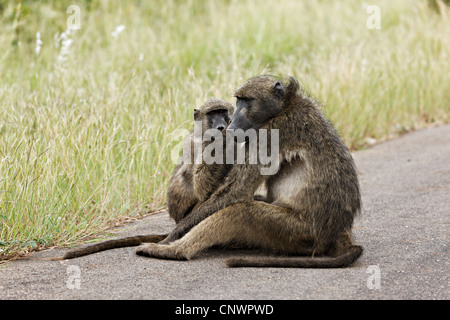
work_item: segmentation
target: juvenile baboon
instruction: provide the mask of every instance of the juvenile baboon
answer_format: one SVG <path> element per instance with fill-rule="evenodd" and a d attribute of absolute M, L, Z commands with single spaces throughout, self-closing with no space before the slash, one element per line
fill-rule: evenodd
<path fill-rule="evenodd" d="M 210 194 L 219 186 L 223 183 L 224 178 L 231 165 L 221 164 L 207 164 L 203 161 L 196 165 L 192 156 L 188 163 L 181 162 L 175 169 L 171 179 L 167 197 L 169 214 L 177 223 L 183 218 L 189 214 L 196 205 L 205 201 Z M 194 120 L 202 123 L 202 133 L 209 129 L 216 129 L 223 132 L 229 123 L 234 109 L 230 103 L 220 99 L 215 98 L 211 98 L 198 109 L 194 109 Z M 70 259 L 106 250 L 123 247 L 134 246 L 149 242 L 159 242 L 168 236 L 166 235 L 140 235 L 110 240 L 80 248 L 73 249 L 65 253 L 63 257 L 53 258 L 51 260 L 57 260 Z M 194 131 L 188 137 L 192 150 L 194 143 Z M 211 141 L 202 142 L 202 150 L 208 145 Z"/>
<path fill-rule="evenodd" d="M 194 206 L 204 202 L 222 183 L 226 174 L 230 170 L 230 165 L 226 165 L 224 159 L 222 159 L 222 164 L 218 163 L 207 164 L 203 158 L 201 163 L 194 163 L 194 146 L 195 142 L 194 131 L 193 129 L 187 139 L 186 143 L 190 144 L 191 152 L 190 161 L 181 161 L 175 169 L 170 182 L 167 195 L 169 216 L 177 223 L 191 212 Z M 210 129 L 216 129 L 225 133 L 224 130 L 230 122 L 234 109 L 231 103 L 217 98 L 211 98 L 198 109 L 194 109 L 194 120 L 200 122 L 202 126 L 201 132 L 204 133 Z M 207 140 L 202 142 L 202 151 L 212 142 Z"/>
<path fill-rule="evenodd" d="M 140 245 L 136 250 L 136 254 L 167 259 L 190 259 L 202 250 L 214 246 L 236 245 L 263 249 L 268 252 L 292 257 L 231 258 L 225 261 L 229 267 L 255 266 L 260 267 L 343 267 L 351 265 L 362 253 L 362 247 L 352 244 L 351 229 L 354 217 L 360 212 L 361 204 L 359 185 L 354 163 L 350 153 L 332 125 L 321 113 L 316 102 L 300 91 L 298 82 L 292 77 L 286 84 L 272 76 L 259 76 L 246 81 L 236 92 L 236 109 L 227 131 L 238 129 L 268 129 L 269 135 L 273 129 L 278 129 L 279 139 L 279 169 L 275 175 L 261 175 L 262 163 L 250 164 L 246 153 L 246 162 L 242 165 L 234 164 L 223 184 L 203 203 L 177 224 L 172 233 L 163 242 Z M 254 201 L 254 192 L 262 183 L 266 186 L 267 194 L 264 201 Z"/>

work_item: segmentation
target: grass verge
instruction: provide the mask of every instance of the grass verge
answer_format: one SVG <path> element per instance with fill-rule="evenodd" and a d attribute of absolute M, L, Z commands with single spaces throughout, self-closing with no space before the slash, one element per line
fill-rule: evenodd
<path fill-rule="evenodd" d="M 371 1 L 380 9 L 380 29 L 367 27 L 371 14 L 362 2 L 354 1 L 251 1 L 85 1 L 0 1 L 0 128 L 0 259 L 8 259 L 28 251 L 50 246 L 74 244 L 99 234 L 124 217 L 136 217 L 164 207 L 167 184 L 174 164 L 171 160 L 172 147 L 179 142 L 173 135 L 176 129 L 190 128 L 193 108 L 212 96 L 232 101 L 233 90 L 246 79 L 257 74 L 296 75 L 307 90 L 325 104 L 324 112 L 331 119 L 350 148 L 357 149 L 399 133 L 430 125 L 449 122 L 450 100 L 450 11 L 443 5 L 430 7 L 427 1 Z M 80 10 L 80 30 L 67 31 L 67 25 L 73 18 L 66 8 L 75 4 Z"/>

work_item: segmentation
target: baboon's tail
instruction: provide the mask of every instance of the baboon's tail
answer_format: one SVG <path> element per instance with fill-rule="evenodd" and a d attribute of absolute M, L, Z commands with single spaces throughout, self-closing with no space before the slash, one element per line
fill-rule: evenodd
<path fill-rule="evenodd" d="M 354 263 L 362 254 L 363 250 L 362 246 L 351 246 L 347 252 L 337 257 L 319 257 L 315 258 L 309 257 L 258 257 L 236 258 L 229 258 L 224 261 L 228 267 L 274 267 L 297 268 L 340 268 L 347 267 Z"/>
<path fill-rule="evenodd" d="M 117 248 L 133 246 L 137 246 L 143 243 L 148 242 L 158 242 L 162 240 L 168 236 L 166 235 L 137 235 L 139 236 L 134 236 L 117 239 L 110 240 L 95 244 L 84 247 L 71 250 L 67 252 L 61 257 L 54 258 L 50 258 L 50 260 L 60 260 L 71 259 L 107 250 Z"/>

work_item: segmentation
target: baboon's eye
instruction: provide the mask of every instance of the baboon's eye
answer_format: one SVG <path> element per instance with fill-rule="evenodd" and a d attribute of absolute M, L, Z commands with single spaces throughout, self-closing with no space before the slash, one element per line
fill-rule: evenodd
<path fill-rule="evenodd" d="M 218 109 L 219 110 L 214 110 L 207 113 L 207 115 L 221 115 L 228 114 L 228 110 Z"/>
<path fill-rule="evenodd" d="M 254 100 L 254 98 L 248 97 L 237 97 L 238 100 L 241 100 L 247 102 Z"/>

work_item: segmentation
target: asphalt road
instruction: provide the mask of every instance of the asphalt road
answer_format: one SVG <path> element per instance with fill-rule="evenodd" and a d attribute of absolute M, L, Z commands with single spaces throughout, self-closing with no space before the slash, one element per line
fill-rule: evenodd
<path fill-rule="evenodd" d="M 232 255 L 250 255 L 256 252 L 210 250 L 190 261 L 169 261 L 146 258 L 134 255 L 134 248 L 115 249 L 72 260 L 58 261 L 41 261 L 19 260 L 0 266 L 0 299 L 244 299 L 450 299 L 449 282 L 450 262 L 449 254 L 450 186 L 450 125 L 418 131 L 355 153 L 354 157 L 359 171 L 364 205 L 363 213 L 356 221 L 354 231 L 356 243 L 363 245 L 366 252 L 355 265 L 346 269 L 335 269 L 227 268 L 221 260 Z M 117 231 L 118 236 L 138 234 L 169 232 L 174 225 L 166 213 L 160 213 L 126 226 Z M 66 249 L 53 249 L 35 253 L 34 257 L 59 257 Z"/>

